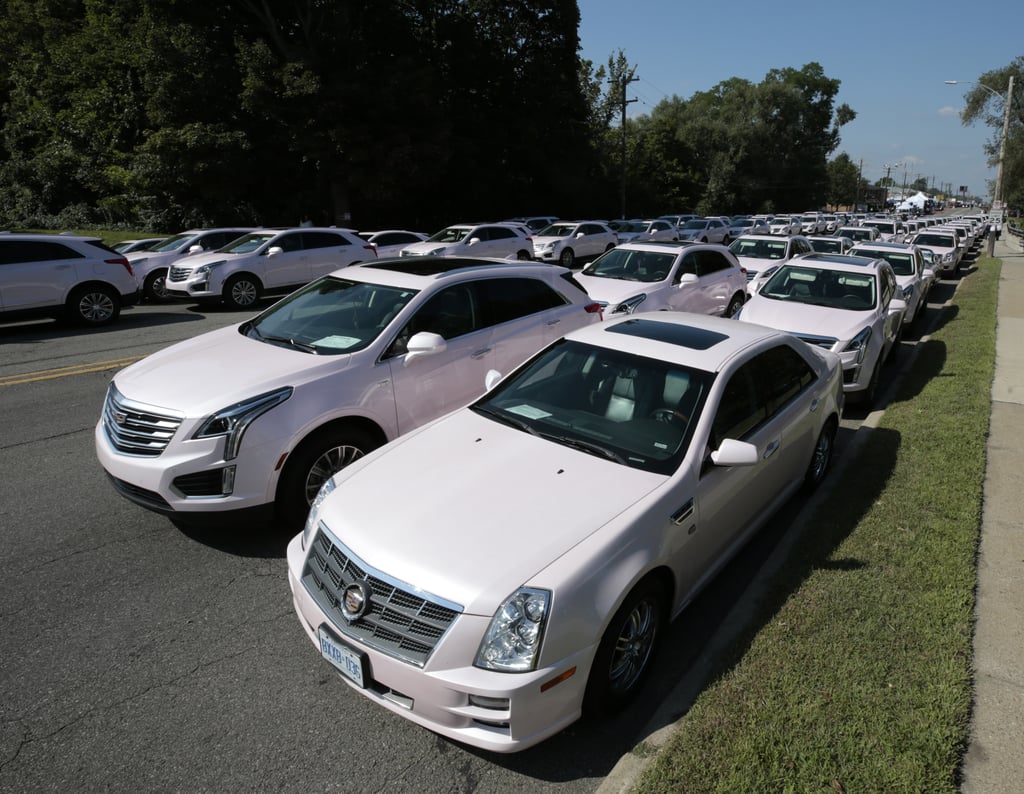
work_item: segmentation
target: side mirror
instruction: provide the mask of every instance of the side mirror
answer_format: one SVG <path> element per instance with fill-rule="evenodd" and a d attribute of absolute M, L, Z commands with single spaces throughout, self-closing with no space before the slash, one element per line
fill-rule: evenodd
<path fill-rule="evenodd" d="M 724 439 L 717 450 L 710 453 L 711 460 L 714 465 L 723 467 L 742 466 L 749 466 L 757 464 L 760 459 L 756 445 L 732 439 Z"/>
<path fill-rule="evenodd" d="M 486 373 L 485 380 L 485 390 L 490 391 L 503 377 L 501 373 L 495 369 L 491 369 Z"/>
<path fill-rule="evenodd" d="M 416 359 L 444 352 L 447 347 L 445 339 L 438 334 L 432 332 L 422 331 L 413 335 L 407 345 L 407 351 L 404 362 L 406 366 Z"/>
<path fill-rule="evenodd" d="M 679 285 L 682 286 L 698 283 L 700 278 L 694 273 L 685 273 L 680 277 Z"/>
<path fill-rule="evenodd" d="M 269 248 L 266 252 L 266 256 L 275 256 L 279 255 L 283 253 L 283 248 L 279 246 L 274 246 Z"/>
<path fill-rule="evenodd" d="M 195 254 L 202 253 L 206 250 L 200 245 L 196 244 L 189 247 L 185 255 L 190 255 Z"/>
<path fill-rule="evenodd" d="M 925 268 L 922 273 L 922 280 L 934 280 L 935 276 L 935 272 L 930 268 Z"/>
<path fill-rule="evenodd" d="M 582 232 L 579 232 L 575 235 L 576 239 L 580 239 L 584 237 L 586 235 Z"/>
<path fill-rule="evenodd" d="M 467 246 L 471 246 L 479 243 L 481 238 L 475 237 L 473 238 L 472 238 L 467 242 Z"/>
<path fill-rule="evenodd" d="M 905 301 L 899 298 L 894 298 L 890 301 L 889 308 L 889 312 L 892 313 L 905 312 L 907 308 L 907 305 Z"/>

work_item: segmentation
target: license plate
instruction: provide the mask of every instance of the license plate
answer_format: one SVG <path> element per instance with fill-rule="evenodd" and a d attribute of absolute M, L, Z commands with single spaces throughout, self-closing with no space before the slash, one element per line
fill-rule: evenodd
<path fill-rule="evenodd" d="M 348 678 L 361 688 L 365 688 L 368 679 L 367 660 L 366 655 L 349 647 L 338 640 L 322 626 L 318 630 L 319 639 L 322 656 Z"/>

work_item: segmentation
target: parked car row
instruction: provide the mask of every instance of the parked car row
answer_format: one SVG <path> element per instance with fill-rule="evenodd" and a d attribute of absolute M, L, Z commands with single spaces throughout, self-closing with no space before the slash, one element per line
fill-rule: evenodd
<path fill-rule="evenodd" d="M 357 236 L 346 246 L 369 257 L 305 279 L 304 285 L 248 320 L 165 349 L 113 375 L 94 434 L 96 454 L 118 494 L 148 509 L 178 517 L 251 510 L 265 512 L 299 530 L 287 547 L 288 574 L 295 612 L 310 642 L 353 691 L 443 736 L 491 751 L 516 752 L 544 740 L 582 716 L 613 715 L 636 697 L 667 625 L 792 494 L 824 481 L 846 399 L 871 402 L 905 326 L 919 317 L 934 275 L 921 245 L 870 240 L 839 253 L 817 253 L 806 235 L 741 234 L 731 245 L 672 241 L 616 242 L 577 272 L 562 266 L 562 252 L 588 235 L 587 222 L 557 222 L 548 261 L 439 255 L 437 247 L 485 240 L 483 227 L 512 230 L 510 239 L 546 242 L 514 222 L 467 225 L 474 237 L 415 241 L 432 249 L 379 260 L 369 240 Z M 329 229 L 253 230 L 213 253 L 192 253 L 171 265 L 167 279 L 194 297 L 224 298 L 234 262 L 278 259 L 298 250 L 312 269 L 316 246 L 286 248 Z"/>

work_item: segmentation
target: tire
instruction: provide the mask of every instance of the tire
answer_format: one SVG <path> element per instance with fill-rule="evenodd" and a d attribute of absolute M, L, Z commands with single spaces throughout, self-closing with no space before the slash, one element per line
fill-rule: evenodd
<path fill-rule="evenodd" d="M 835 421 L 830 418 L 818 436 L 805 476 L 805 489 L 809 491 L 815 490 L 825 478 L 830 464 L 834 448 L 834 442 L 837 429 Z"/>
<path fill-rule="evenodd" d="M 356 428 L 338 428 L 314 431 L 290 455 L 278 487 L 277 506 L 282 519 L 292 526 L 299 526 L 306 520 L 310 505 L 325 481 L 342 468 L 382 445 L 370 435 Z"/>
<path fill-rule="evenodd" d="M 223 288 L 222 296 L 224 303 L 233 309 L 240 310 L 249 309 L 257 303 L 261 296 L 262 286 L 257 278 L 248 274 L 238 274 L 228 279 Z"/>
<path fill-rule="evenodd" d="M 531 261 L 532 257 L 528 251 L 524 250 L 519 250 L 516 255 L 516 259 L 519 261 Z"/>
<path fill-rule="evenodd" d="M 728 234 L 723 237 L 723 240 L 722 245 L 727 246 L 731 243 L 731 238 Z"/>
<path fill-rule="evenodd" d="M 628 595 L 611 620 L 597 649 L 586 688 L 583 707 L 584 713 L 591 717 L 612 716 L 630 703 L 645 679 L 666 622 L 666 599 L 664 591 L 652 579 L 641 583 Z"/>
<path fill-rule="evenodd" d="M 605 252 L 611 250 L 616 247 L 614 243 L 608 243 L 605 249 Z"/>
<path fill-rule="evenodd" d="M 865 407 L 870 407 L 874 404 L 877 397 L 878 385 L 883 362 L 880 357 L 876 363 L 869 380 L 868 387 L 861 393 L 859 403 Z"/>
<path fill-rule="evenodd" d="M 733 318 L 735 315 L 744 304 L 744 298 L 741 293 L 737 293 L 731 299 L 726 309 L 724 316 L 727 318 Z"/>
<path fill-rule="evenodd" d="M 101 326 L 116 320 L 120 313 L 121 301 L 119 293 L 111 287 L 103 284 L 98 284 L 78 288 L 71 293 L 66 304 L 67 313 L 71 321 L 83 325 L 94 327 Z"/>
<path fill-rule="evenodd" d="M 574 251 L 570 248 L 565 248 L 561 253 L 559 259 L 560 265 L 571 270 L 575 262 L 575 256 Z"/>
<path fill-rule="evenodd" d="M 143 287 L 143 297 L 153 303 L 161 303 L 166 301 L 169 296 L 166 285 L 167 269 L 159 269 L 148 274 L 145 279 Z"/>
<path fill-rule="evenodd" d="M 705 236 L 700 238 L 700 242 L 705 244 L 708 242 L 708 238 Z"/>

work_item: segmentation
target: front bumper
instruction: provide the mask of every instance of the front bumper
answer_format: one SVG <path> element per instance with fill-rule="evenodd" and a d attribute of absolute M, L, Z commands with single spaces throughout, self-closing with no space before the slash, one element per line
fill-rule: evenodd
<path fill-rule="evenodd" d="M 398 715 L 450 739 L 490 751 L 505 753 L 523 750 L 546 739 L 578 719 L 594 647 L 585 648 L 547 668 L 519 674 L 494 672 L 473 667 L 472 662 L 491 617 L 459 614 L 422 667 L 398 659 L 351 639 L 321 608 L 302 583 L 306 554 L 301 546 L 301 533 L 290 541 L 286 552 L 294 607 L 309 640 L 320 650 L 319 627 L 325 626 L 332 635 L 367 658 L 368 677 L 363 688 L 339 673 L 339 678 L 362 695 Z M 575 674 L 542 692 L 542 687 L 575 666 Z M 471 702 L 471 697 L 488 699 L 488 708 Z"/>

